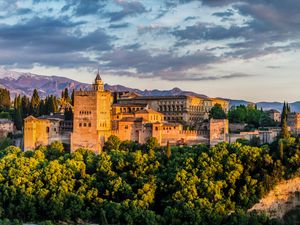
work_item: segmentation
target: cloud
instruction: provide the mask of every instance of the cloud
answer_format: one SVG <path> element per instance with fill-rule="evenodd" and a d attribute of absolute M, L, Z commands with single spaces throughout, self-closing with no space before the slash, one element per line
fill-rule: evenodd
<path fill-rule="evenodd" d="M 234 14 L 232 10 L 227 10 L 223 12 L 218 12 L 211 14 L 214 16 L 220 17 L 223 18 L 227 17 L 225 18 L 233 16 Z"/>
<path fill-rule="evenodd" d="M 94 52 L 100 52 L 109 50 L 113 47 L 110 44 L 112 37 L 106 34 L 104 30 L 100 29 L 90 32 L 84 35 L 74 31 L 78 26 L 86 24 L 83 22 L 71 22 L 67 17 L 57 19 L 45 17 L 43 18 L 35 17 L 30 20 L 23 23 L 12 25 L 0 24 L 0 57 L 3 64 L 27 66 L 28 65 L 39 64 L 47 66 L 72 67 L 78 67 L 94 61 L 83 53 Z"/>
<path fill-rule="evenodd" d="M 107 2 L 107 0 L 66 0 L 66 4 L 62 7 L 61 11 L 64 12 L 71 10 L 74 16 L 81 16 L 94 15 L 100 12 L 105 6 Z"/>
<path fill-rule="evenodd" d="M 147 11 L 143 4 L 137 1 L 124 1 L 120 0 L 116 2 L 122 9 L 120 11 L 110 12 L 106 13 L 105 16 L 109 18 L 111 23 L 112 22 L 121 20 L 124 18 L 130 16 L 134 16 L 147 12 Z"/>
<path fill-rule="evenodd" d="M 131 24 L 127 23 L 120 23 L 116 24 L 111 24 L 110 23 L 109 28 L 114 29 L 126 28 Z"/>
<path fill-rule="evenodd" d="M 114 49 L 114 51 L 103 54 L 103 56 L 99 57 L 99 60 L 106 63 L 102 63 L 102 68 L 109 71 L 114 71 L 117 75 L 118 71 L 131 70 L 133 69 L 137 72 L 133 73 L 136 77 L 150 78 L 153 77 L 159 77 L 165 80 L 190 80 L 199 79 L 196 75 L 191 77 L 187 71 L 192 68 L 196 68 L 204 70 L 208 68 L 209 64 L 222 61 L 223 60 L 205 51 L 201 52 L 197 52 L 193 54 L 178 56 L 172 53 L 156 54 L 152 55 L 149 51 L 138 49 L 133 51 L 126 49 L 120 48 L 118 49 Z"/>

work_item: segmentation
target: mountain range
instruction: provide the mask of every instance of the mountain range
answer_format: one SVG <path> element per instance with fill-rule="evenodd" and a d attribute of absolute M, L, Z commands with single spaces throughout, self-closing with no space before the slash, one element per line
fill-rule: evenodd
<path fill-rule="evenodd" d="M 82 83 L 62 76 L 47 76 L 29 73 L 9 71 L 8 70 L 0 69 L 0 87 L 8 89 L 13 97 L 18 94 L 23 95 L 31 96 L 34 89 L 38 90 L 40 96 L 43 97 L 50 95 L 61 96 L 61 91 L 66 88 L 70 89 L 80 89 L 85 90 L 89 89 L 91 85 L 86 83 Z M 174 96 L 181 95 L 198 96 L 203 98 L 207 98 L 206 95 L 188 91 L 181 90 L 180 88 L 174 88 L 170 90 L 143 90 L 135 89 L 127 87 L 120 85 L 113 85 L 105 84 L 105 89 L 112 91 L 125 91 L 134 92 L 143 96 Z M 256 102 L 257 106 L 266 110 L 271 109 L 275 109 L 281 111 L 283 103 L 279 102 Z M 242 100 L 238 100 L 228 99 L 231 106 L 246 105 L 250 103 L 250 102 Z M 296 101 L 298 102 L 291 103 L 291 109 L 294 111 L 300 112 L 300 101 Z"/>

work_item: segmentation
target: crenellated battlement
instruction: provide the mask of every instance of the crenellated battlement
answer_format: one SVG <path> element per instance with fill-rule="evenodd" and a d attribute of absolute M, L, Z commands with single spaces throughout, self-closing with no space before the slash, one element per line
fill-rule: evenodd
<path fill-rule="evenodd" d="M 78 91 L 74 91 L 74 96 L 95 96 L 96 94 L 96 92 L 94 91 L 84 91 L 80 90 Z"/>

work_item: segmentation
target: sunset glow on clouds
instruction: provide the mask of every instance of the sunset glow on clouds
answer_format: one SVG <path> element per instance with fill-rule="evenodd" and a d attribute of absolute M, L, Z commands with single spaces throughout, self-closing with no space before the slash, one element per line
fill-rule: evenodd
<path fill-rule="evenodd" d="M 220 96 L 253 100 L 299 100 L 298 85 L 300 81 L 299 51 L 300 45 L 300 0 L 257 0 L 247 1 L 223 0 L 181 1 L 161 0 L 130 1 L 120 0 L 109 1 L 81 0 L 48 0 L 18 1 L 8 0 L 0 2 L 0 62 L 2 67 L 13 70 L 26 71 L 49 75 L 62 75 L 85 82 L 91 82 L 94 71 L 99 68 L 106 82 L 113 84 L 121 84 L 142 89 L 166 89 L 176 86 L 212 96 Z"/>

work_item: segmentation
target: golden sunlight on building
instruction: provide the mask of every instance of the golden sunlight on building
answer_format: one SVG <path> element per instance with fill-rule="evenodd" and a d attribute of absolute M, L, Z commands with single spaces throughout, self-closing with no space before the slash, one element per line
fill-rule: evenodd
<path fill-rule="evenodd" d="M 213 99 L 205 99 L 195 96 L 156 96 L 146 97 L 131 93 L 112 93 L 104 90 L 104 84 L 98 72 L 91 90 L 78 90 L 74 92 L 73 121 L 65 121 L 62 114 L 58 114 L 36 118 L 32 116 L 27 117 L 24 121 L 24 150 L 32 150 L 41 145 L 47 145 L 56 140 L 62 141 L 64 144 L 69 145 L 72 152 L 80 148 L 86 148 L 98 153 L 102 148 L 109 136 L 114 135 L 118 136 L 122 141 L 128 140 L 137 142 L 143 144 L 151 137 L 156 137 L 160 145 L 166 145 L 168 141 L 171 145 L 194 144 L 204 143 L 213 145 L 222 141 L 227 141 L 228 131 L 228 120 L 207 120 L 209 111 L 214 104 L 221 104 L 225 109 L 229 106 L 225 100 Z M 200 122 L 203 128 L 196 130 L 192 130 L 188 128 Z"/>

